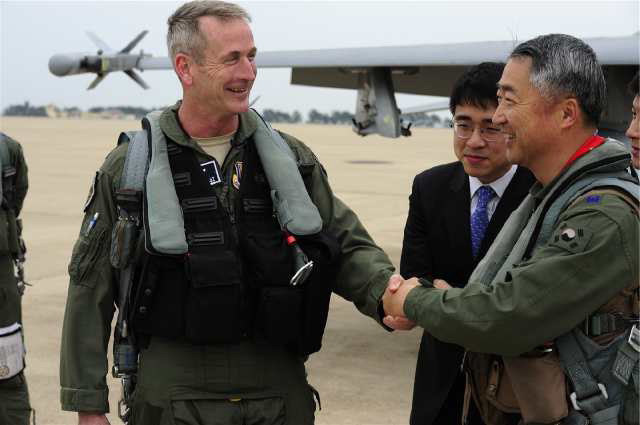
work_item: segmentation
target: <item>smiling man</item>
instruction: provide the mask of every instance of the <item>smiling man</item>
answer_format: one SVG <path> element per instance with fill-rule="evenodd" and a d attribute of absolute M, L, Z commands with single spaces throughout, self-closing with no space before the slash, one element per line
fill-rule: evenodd
<path fill-rule="evenodd" d="M 513 213 L 464 288 L 447 287 L 446 283 L 414 280 L 390 287 L 384 298 L 384 311 L 393 316 L 404 314 L 439 340 L 461 345 L 469 351 L 463 368 L 467 371 L 470 394 L 487 424 L 638 424 L 638 356 L 640 337 L 638 330 L 639 256 L 638 183 L 627 172 L 631 157 L 623 143 L 595 136 L 606 96 L 605 79 L 592 49 L 582 41 L 566 34 L 544 35 L 518 45 L 511 54 L 498 84 L 498 106 L 492 119 L 505 133 L 508 160 L 531 170 L 538 181 L 520 206 Z"/>
<path fill-rule="evenodd" d="M 508 217 L 524 198 L 535 180 L 528 170 L 511 164 L 507 159 L 504 135 L 492 121 L 497 105 L 496 86 L 505 64 L 486 62 L 470 68 L 455 84 L 450 97 L 450 110 L 453 116 L 453 149 L 459 161 L 434 167 L 419 174 L 414 179 L 404 237 L 400 269 L 401 275 L 443 279 L 458 287 L 464 287 L 472 271 L 484 255 Z M 416 370 L 411 418 L 411 425 L 450 424 L 461 424 L 465 385 L 464 373 L 460 369 L 464 349 L 458 345 L 445 343 L 425 332 L 422 337 Z M 483 423 L 474 409 L 467 417 L 467 423 L 471 425 Z"/>
<path fill-rule="evenodd" d="M 273 130 L 249 106 L 249 95 L 256 76 L 256 50 L 247 13 L 237 5 L 219 1 L 196 1 L 183 4 L 169 19 L 168 50 L 184 93 L 181 102 L 143 118 L 144 132 L 120 135 L 120 145 L 110 153 L 96 176 L 84 209 L 84 221 L 69 264 L 70 281 L 62 335 L 60 373 L 62 409 L 77 412 L 80 425 L 108 425 L 107 351 L 115 305 L 120 310 L 114 335 L 114 374 L 123 379 L 124 395 L 120 406 L 125 422 L 137 425 L 214 424 L 312 425 L 314 421 L 314 391 L 307 381 L 304 362 L 320 348 L 332 291 L 354 302 L 360 311 L 377 319 L 380 300 L 394 269 L 386 254 L 376 246 L 354 213 L 333 195 L 324 169 L 310 149 L 293 137 Z"/>

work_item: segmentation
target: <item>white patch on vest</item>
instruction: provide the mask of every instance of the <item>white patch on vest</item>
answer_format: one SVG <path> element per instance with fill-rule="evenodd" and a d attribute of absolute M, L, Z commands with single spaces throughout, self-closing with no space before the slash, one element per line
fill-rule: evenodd
<path fill-rule="evenodd" d="M 17 323 L 7 327 L 0 328 L 0 380 L 5 380 L 14 377 L 24 369 L 24 360 L 25 350 L 22 337 L 21 326 Z"/>
<path fill-rule="evenodd" d="M 220 171 L 219 166 L 216 160 L 214 160 L 203 163 L 200 164 L 203 172 L 208 180 L 209 186 L 213 186 L 221 182 L 222 180 Z"/>

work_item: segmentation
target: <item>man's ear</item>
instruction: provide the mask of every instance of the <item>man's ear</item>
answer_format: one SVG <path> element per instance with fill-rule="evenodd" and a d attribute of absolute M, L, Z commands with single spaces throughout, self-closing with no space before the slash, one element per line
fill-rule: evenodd
<path fill-rule="evenodd" d="M 580 121 L 582 120 L 582 111 L 578 103 L 577 99 L 571 97 L 563 100 L 559 106 L 560 108 L 559 112 L 560 114 L 560 129 L 568 129 L 576 125 Z"/>
<path fill-rule="evenodd" d="M 193 63 L 192 59 L 187 55 L 182 53 L 178 53 L 175 57 L 174 62 L 174 66 L 177 74 L 180 80 L 184 85 L 189 86 L 193 84 Z"/>

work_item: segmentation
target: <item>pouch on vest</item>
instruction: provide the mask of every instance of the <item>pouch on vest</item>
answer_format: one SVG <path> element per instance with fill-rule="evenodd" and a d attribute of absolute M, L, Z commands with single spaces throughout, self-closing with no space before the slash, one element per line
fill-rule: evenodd
<path fill-rule="evenodd" d="M 187 255 L 187 265 L 190 276 L 190 286 L 185 312 L 186 336 L 189 341 L 198 344 L 239 342 L 243 336 L 243 302 L 242 283 L 238 273 L 237 258 L 231 251 L 226 250 L 215 253 L 215 267 L 211 267 L 212 260 L 211 256 L 192 252 Z"/>
<path fill-rule="evenodd" d="M 186 280 L 184 266 L 181 258 L 164 257 L 144 255 L 140 271 L 134 279 L 136 283 L 134 300 L 129 314 L 131 323 L 135 324 L 136 333 L 163 337 L 173 339 L 178 338 L 184 335 L 185 324 L 184 311 L 187 291 L 184 283 Z M 160 300 L 170 300 L 161 304 Z"/>
<path fill-rule="evenodd" d="M 568 405 L 566 395 L 566 379 L 556 352 L 550 352 L 544 355 L 527 357 L 523 356 L 513 357 L 503 357 L 506 372 L 509 376 L 512 388 L 521 412 L 522 418 L 525 424 L 536 423 L 542 424 L 555 423 L 564 418 L 568 415 Z"/>
<path fill-rule="evenodd" d="M 302 321 L 302 300 L 303 292 L 301 288 L 282 286 L 261 288 L 256 319 L 256 330 L 266 338 L 267 340 L 275 345 L 282 345 L 286 346 L 296 342 L 300 334 Z"/>
<path fill-rule="evenodd" d="M 505 373 L 504 366 L 501 358 L 495 355 L 482 353 L 468 352 L 464 364 L 469 389 L 484 423 L 488 425 L 513 425 L 513 414 L 519 414 L 518 405 L 509 380 Z"/>
<path fill-rule="evenodd" d="M 298 242 L 307 255 L 314 263 L 314 269 L 304 286 L 302 327 L 296 350 L 301 355 L 308 355 L 320 350 L 328 315 L 329 306 L 337 271 L 336 263 L 341 254 L 338 242 L 334 237 L 322 231 L 318 234 L 298 237 Z"/>
<path fill-rule="evenodd" d="M 20 373 L 24 368 L 24 359 L 25 351 L 21 329 L 21 324 L 15 323 L 7 327 L 0 328 L 0 381 L 9 379 Z"/>

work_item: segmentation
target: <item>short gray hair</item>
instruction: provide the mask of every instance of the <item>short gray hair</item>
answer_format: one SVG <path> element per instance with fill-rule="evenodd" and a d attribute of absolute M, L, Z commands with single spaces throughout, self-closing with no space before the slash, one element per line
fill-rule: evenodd
<path fill-rule="evenodd" d="M 548 100 L 554 101 L 563 96 L 571 96 L 576 98 L 584 114 L 586 123 L 597 126 L 606 103 L 606 85 L 604 75 L 601 67 L 597 61 L 596 55 L 592 48 L 581 40 L 572 36 L 561 34 L 550 34 L 537 37 L 520 44 L 511 53 L 510 58 L 518 58 L 529 57 L 532 61 L 530 77 L 531 84 Z"/>
<path fill-rule="evenodd" d="M 202 0 L 197 0 L 186 3 L 179 7 L 168 19 L 167 46 L 172 63 L 178 53 L 186 54 L 194 58 L 196 62 L 201 63 L 206 45 L 206 40 L 200 31 L 198 22 L 200 17 L 210 16 L 226 22 L 237 19 L 244 19 L 247 23 L 251 21 L 250 15 L 243 8 L 238 5 L 224 1 Z"/>

